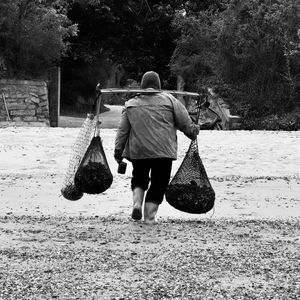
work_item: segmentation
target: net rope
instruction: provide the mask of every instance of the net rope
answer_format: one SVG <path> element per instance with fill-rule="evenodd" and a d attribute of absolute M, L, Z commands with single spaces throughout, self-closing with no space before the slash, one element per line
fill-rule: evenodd
<path fill-rule="evenodd" d="M 74 177 L 77 170 L 89 144 L 94 133 L 94 129 L 96 126 L 96 121 L 93 116 L 88 114 L 80 129 L 76 139 L 71 149 L 70 160 L 69 158 L 69 163 L 63 182 L 63 188 L 74 184 Z"/>
<path fill-rule="evenodd" d="M 191 142 L 190 145 L 180 166 L 170 183 L 166 191 L 165 196 L 168 203 L 175 208 L 181 211 L 194 214 L 206 213 L 214 207 L 215 193 L 208 178 L 206 171 L 199 154 L 198 143 L 197 138 Z M 198 101 L 198 110 L 196 120 L 196 124 L 198 123 L 200 112 L 200 101 Z"/>
<path fill-rule="evenodd" d="M 192 181 L 196 183 L 199 186 L 206 186 L 210 187 L 211 186 L 207 178 L 207 174 L 198 152 L 198 143 L 196 138 L 195 140 L 191 142 L 188 151 L 187 151 L 182 163 L 173 178 L 170 184 L 188 184 Z"/>

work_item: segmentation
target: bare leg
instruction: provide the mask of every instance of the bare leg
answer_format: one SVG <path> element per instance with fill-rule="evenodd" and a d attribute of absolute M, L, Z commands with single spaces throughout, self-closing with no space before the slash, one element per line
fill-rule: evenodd
<path fill-rule="evenodd" d="M 142 208 L 144 196 L 144 191 L 142 188 L 138 187 L 136 187 L 133 191 L 133 208 L 131 217 L 136 220 L 141 220 L 142 216 Z"/>
<path fill-rule="evenodd" d="M 144 222 L 147 224 L 151 224 L 151 225 L 156 223 L 155 219 L 158 209 L 159 205 L 155 203 L 151 202 L 146 202 L 144 206 Z"/>

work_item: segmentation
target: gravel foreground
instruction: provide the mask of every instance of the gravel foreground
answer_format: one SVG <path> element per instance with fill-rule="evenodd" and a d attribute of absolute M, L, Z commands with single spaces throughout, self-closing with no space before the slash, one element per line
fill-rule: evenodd
<path fill-rule="evenodd" d="M 8 300 L 81 299 L 116 299 L 183 299 L 234 299 L 244 300 L 251 299 L 300 299 L 300 197 L 300 155 L 299 148 L 300 132 L 226 131 L 201 132 L 198 139 L 200 154 L 217 196 L 214 210 L 207 214 L 193 217 L 177 211 L 164 201 L 159 210 L 158 218 L 159 224 L 152 227 L 139 222 L 132 222 L 128 217 L 131 210 L 132 196 L 130 188 L 130 163 L 126 175 L 117 174 L 117 164 L 113 157 L 115 129 L 102 129 L 101 134 L 108 161 L 114 176 L 113 184 L 108 191 L 99 195 L 84 195 L 80 201 L 68 201 L 62 197 L 60 191 L 78 128 L 6 128 L 0 130 L 0 299 Z M 178 134 L 178 160 L 174 162 L 173 176 L 183 159 L 190 142 L 184 135 Z"/>
<path fill-rule="evenodd" d="M 229 219 L 207 220 L 190 220 L 166 219 L 153 226 L 146 225 L 141 222 L 134 222 L 124 217 L 51 217 L 15 216 L 11 215 L 0 217 L 1 232 L 0 243 L 0 299 L 161 299 L 300 299 L 300 221 L 297 217 L 289 220 L 237 220 Z"/>

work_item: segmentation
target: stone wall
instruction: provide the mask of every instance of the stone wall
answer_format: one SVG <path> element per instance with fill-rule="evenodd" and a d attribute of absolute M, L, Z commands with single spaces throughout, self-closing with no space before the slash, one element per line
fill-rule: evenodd
<path fill-rule="evenodd" d="M 0 79 L 0 127 L 9 126 L 49 126 L 49 114 L 48 91 L 46 81 L 24 80 Z"/>

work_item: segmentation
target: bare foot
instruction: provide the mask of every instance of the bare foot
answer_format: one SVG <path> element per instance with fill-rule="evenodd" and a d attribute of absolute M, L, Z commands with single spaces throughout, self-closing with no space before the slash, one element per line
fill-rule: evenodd
<path fill-rule="evenodd" d="M 146 220 L 148 219 L 144 220 L 144 223 L 147 225 L 155 225 L 159 223 L 155 220 Z"/>

